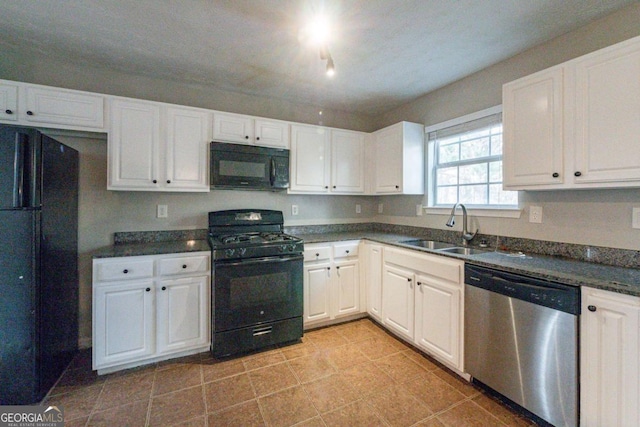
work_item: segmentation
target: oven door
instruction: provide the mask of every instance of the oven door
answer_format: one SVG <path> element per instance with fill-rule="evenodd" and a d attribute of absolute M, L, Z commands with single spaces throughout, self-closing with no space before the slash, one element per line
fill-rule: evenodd
<path fill-rule="evenodd" d="M 217 261 L 214 265 L 213 294 L 213 332 L 219 332 L 302 316 L 303 306 L 303 255 L 270 257 L 243 260 Z"/>

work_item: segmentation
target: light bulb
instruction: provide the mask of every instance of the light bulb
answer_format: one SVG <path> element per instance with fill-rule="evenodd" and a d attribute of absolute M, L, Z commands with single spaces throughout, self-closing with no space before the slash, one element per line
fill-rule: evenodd
<path fill-rule="evenodd" d="M 331 77 L 335 75 L 335 68 L 334 63 L 332 57 L 329 56 L 327 63 L 326 72 L 327 76 Z"/>

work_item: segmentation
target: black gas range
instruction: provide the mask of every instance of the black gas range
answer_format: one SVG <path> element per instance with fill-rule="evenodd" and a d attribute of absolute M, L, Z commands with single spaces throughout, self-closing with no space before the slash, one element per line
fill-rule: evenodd
<path fill-rule="evenodd" d="M 283 233 L 284 218 L 281 211 L 248 209 L 209 212 L 209 240 L 212 250 L 212 351 L 216 358 L 299 340 L 302 336 L 303 240 Z"/>

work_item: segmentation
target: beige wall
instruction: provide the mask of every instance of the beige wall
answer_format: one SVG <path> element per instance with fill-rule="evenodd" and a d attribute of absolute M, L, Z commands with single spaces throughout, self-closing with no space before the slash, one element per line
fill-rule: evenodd
<path fill-rule="evenodd" d="M 382 116 L 379 121 L 384 126 L 403 119 L 431 125 L 497 105 L 501 104 L 501 87 L 505 83 L 626 39 L 640 35 L 640 3 L 636 3 L 604 18 L 531 49 L 422 97 Z M 474 222 L 483 233 L 601 246 L 640 250 L 640 230 L 631 228 L 632 207 L 640 207 L 640 189 L 625 190 L 598 190 L 527 192 L 520 192 L 520 205 L 524 210 L 521 219 L 474 218 Z M 400 198 L 386 197 L 379 198 L 385 206 L 385 215 L 376 217 L 376 221 L 444 229 L 447 216 L 440 215 L 415 216 L 415 204 L 420 203 L 428 204 L 427 197 L 404 196 Z M 528 213 L 530 205 L 543 206 L 543 224 L 528 223 Z M 455 229 L 460 229 L 460 220 Z"/>

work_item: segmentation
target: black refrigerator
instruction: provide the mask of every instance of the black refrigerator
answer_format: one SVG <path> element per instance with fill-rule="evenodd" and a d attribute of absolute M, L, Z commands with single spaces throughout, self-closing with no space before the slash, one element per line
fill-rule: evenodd
<path fill-rule="evenodd" d="M 54 384 L 76 353 L 78 346 L 78 278 L 77 255 L 78 179 L 78 152 L 33 129 L 0 125 L 0 405 L 34 404 L 40 401 Z"/>

